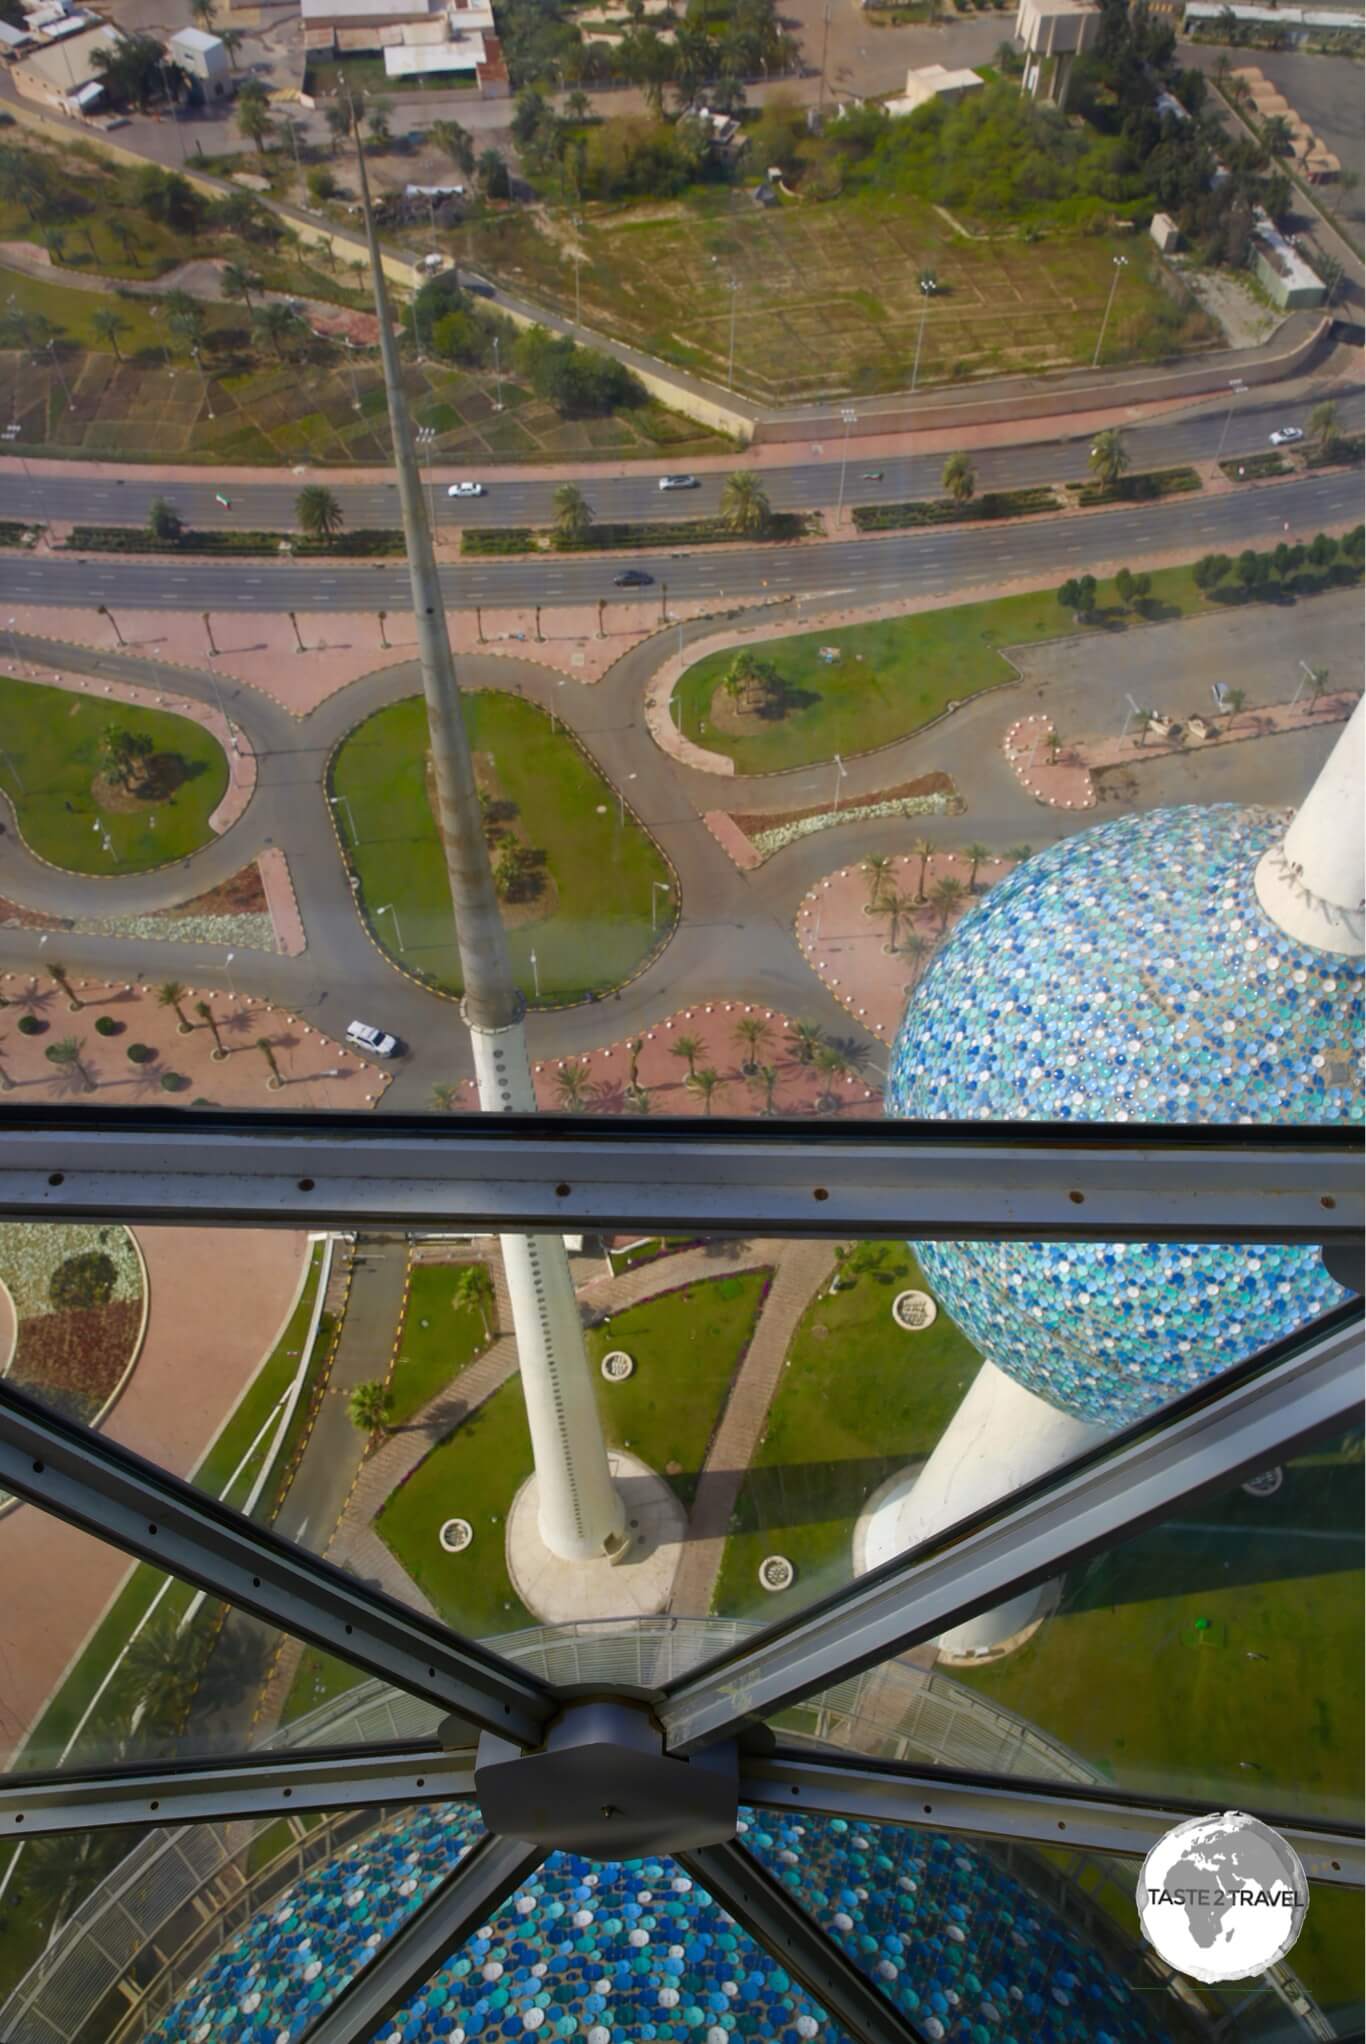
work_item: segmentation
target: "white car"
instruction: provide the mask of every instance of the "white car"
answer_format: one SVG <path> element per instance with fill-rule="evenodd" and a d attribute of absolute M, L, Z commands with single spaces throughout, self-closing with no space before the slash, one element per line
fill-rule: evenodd
<path fill-rule="evenodd" d="M 348 1024 L 345 1034 L 347 1043 L 356 1049 L 377 1057 L 386 1058 L 395 1056 L 399 1050 L 399 1042 L 395 1036 L 358 1020 L 354 1020 Z"/>
<path fill-rule="evenodd" d="M 474 481 L 462 481 L 449 486 L 447 492 L 448 498 L 475 498 L 482 497 L 485 493 L 485 487 L 482 483 Z"/>
<path fill-rule="evenodd" d="M 1269 437 L 1270 444 L 1276 447 L 1295 443 L 1301 441 L 1304 437 L 1303 429 L 1293 426 L 1288 426 L 1272 432 Z"/>
<path fill-rule="evenodd" d="M 698 477 L 690 474 L 676 474 L 659 477 L 658 486 L 660 491 L 687 490 L 699 487 Z"/>

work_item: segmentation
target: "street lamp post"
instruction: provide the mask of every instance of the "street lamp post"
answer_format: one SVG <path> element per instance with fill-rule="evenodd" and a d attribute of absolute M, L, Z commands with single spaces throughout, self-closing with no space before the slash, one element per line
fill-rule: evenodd
<path fill-rule="evenodd" d="M 375 914 L 389 913 L 393 919 L 396 939 L 398 947 L 401 952 L 406 948 L 403 941 L 399 916 L 392 903 L 378 906 Z"/>
<path fill-rule="evenodd" d="M 1093 358 L 1092 368 L 1099 367 L 1103 344 L 1112 308 L 1123 268 L 1127 266 L 1128 259 L 1122 256 L 1113 257 L 1114 273 Z"/>
<path fill-rule="evenodd" d="M 215 643 L 211 624 L 210 613 L 206 611 L 201 614 L 208 641 L 208 648 L 210 655 L 217 655 L 219 650 Z"/>
<path fill-rule="evenodd" d="M 926 272 L 919 278 L 919 286 L 922 296 L 922 313 L 918 331 L 916 348 L 913 363 L 911 390 L 913 395 L 917 385 L 919 368 L 930 299 L 938 291 L 938 283 L 933 274 Z"/>
<path fill-rule="evenodd" d="M 225 972 L 228 982 L 230 995 L 236 999 L 236 992 L 231 968 L 236 955 L 235 951 L 229 950 L 225 957 Z"/>
<path fill-rule="evenodd" d="M 836 520 L 837 528 L 842 522 L 850 430 L 857 419 L 856 410 L 852 407 L 842 407 L 840 415 L 844 425 L 844 435 L 841 459 Z"/>
<path fill-rule="evenodd" d="M 540 997 L 540 988 L 537 955 L 533 947 L 529 953 L 529 960 L 533 981 L 533 988 L 534 998 L 539 1001 Z"/>
<path fill-rule="evenodd" d="M 328 803 L 335 808 L 339 806 L 345 810 L 348 824 L 351 834 L 353 845 L 358 846 L 360 841 L 354 818 L 354 814 L 348 798 L 339 794 L 332 794 L 327 797 Z"/>
<path fill-rule="evenodd" d="M 425 456 L 428 463 L 428 483 L 431 506 L 431 524 L 434 533 L 438 523 L 438 510 L 436 498 L 436 486 L 431 474 L 431 454 L 436 436 L 436 429 L 432 427 L 418 427 L 415 434 L 419 473 Z"/>
<path fill-rule="evenodd" d="M 618 785 L 619 823 L 624 829 L 625 817 L 625 807 L 624 786 Z M 633 772 L 627 775 L 627 780 L 634 781 L 637 777 L 637 773 Z"/>
<path fill-rule="evenodd" d="M 500 336 L 494 335 L 493 340 L 495 379 L 495 395 L 494 408 L 495 412 L 501 412 L 504 407 L 501 395 Z"/>
<path fill-rule="evenodd" d="M 835 779 L 833 808 L 837 813 L 839 805 L 842 781 L 847 772 L 840 754 L 836 753 L 833 759 L 835 770 Z"/>
<path fill-rule="evenodd" d="M 226 728 L 234 752 L 240 754 L 240 746 L 236 729 L 226 709 L 216 677 L 210 669 L 207 674 L 214 695 L 216 706 Z"/>
<path fill-rule="evenodd" d="M 736 319 L 738 302 L 739 280 L 732 275 L 729 281 L 729 288 L 731 296 L 728 361 L 727 388 L 733 390 L 734 380 L 734 365 L 736 330 Z"/>
<path fill-rule="evenodd" d="M 657 932 L 657 911 L 658 893 L 662 891 L 667 894 L 671 893 L 671 884 L 654 879 L 651 883 L 651 912 L 652 932 Z"/>
<path fill-rule="evenodd" d="M 1216 462 L 1222 455 L 1230 426 L 1232 414 L 1237 396 L 1246 394 L 1248 386 L 1241 379 L 1234 379 L 1229 382 L 1230 397 L 1223 428 L 1216 452 Z"/>

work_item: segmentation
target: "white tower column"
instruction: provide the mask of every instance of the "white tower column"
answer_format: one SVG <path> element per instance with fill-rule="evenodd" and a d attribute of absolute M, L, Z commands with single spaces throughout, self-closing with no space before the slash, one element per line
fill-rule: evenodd
<path fill-rule="evenodd" d="M 880 1500 L 862 1527 L 863 1569 L 871 1569 L 1057 1468 L 1110 1435 L 1106 1428 L 1070 1416 L 1021 1386 L 986 1360 L 924 1467 L 908 1476 Z M 937 1644 L 945 1655 L 961 1657 L 987 1652 L 1023 1629 L 1046 1607 L 1050 1586 L 1045 1584 L 973 1617 L 943 1635 Z"/>
<path fill-rule="evenodd" d="M 1362 824 L 1363 785 L 1366 780 L 1366 699 L 1360 701 L 1281 842 L 1263 855 L 1254 878 L 1258 900 L 1269 918 L 1286 934 L 1312 948 L 1346 957 L 1362 957 L 1365 922 L 1364 905 Z"/>
<path fill-rule="evenodd" d="M 548 1550 L 565 1561 L 597 1560 L 620 1553 L 626 1539 L 624 1506 L 611 1478 L 564 1241 L 560 1236 L 506 1234 L 500 1239 L 538 1485 L 538 1528 Z M 490 1029 L 469 1024 L 479 1097 L 484 1112 L 537 1112 L 523 1026 Z"/>

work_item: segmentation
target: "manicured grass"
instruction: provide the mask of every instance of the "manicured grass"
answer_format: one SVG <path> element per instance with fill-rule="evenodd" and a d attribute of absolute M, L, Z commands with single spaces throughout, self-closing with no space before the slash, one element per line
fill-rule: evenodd
<path fill-rule="evenodd" d="M 304 1650 L 281 1714 L 281 1725 L 287 1724 L 322 1704 L 370 1679 L 368 1674 L 310 1645 Z"/>
<path fill-rule="evenodd" d="M 652 881 L 672 882 L 672 873 L 650 837 L 628 815 L 622 826 L 616 793 L 567 734 L 539 709 L 512 694 L 477 692 L 464 696 L 465 719 L 475 753 L 491 757 L 501 795 L 518 808 L 510 826 L 528 848 L 544 852 L 545 891 L 537 901 L 515 907 L 506 919 L 513 968 L 529 1000 L 536 998 L 529 954 L 536 952 L 542 1004 L 566 1004 L 612 988 L 633 974 L 662 939 L 676 910 L 676 892 L 659 896 L 659 931 L 651 930 Z M 427 789 L 427 727 L 424 700 L 414 696 L 376 712 L 343 741 L 331 765 L 331 788 L 351 806 L 336 808 L 351 864 L 361 881 L 359 901 L 377 941 L 404 966 L 452 992 L 461 988 L 448 883 Z M 393 916 L 376 913 L 386 903 L 396 910 L 403 939 L 399 949 Z"/>
<path fill-rule="evenodd" d="M 778 1619 L 851 1578 L 853 1526 L 868 1497 L 885 1479 L 931 1452 L 976 1372 L 978 1355 L 944 1313 L 924 1332 L 906 1333 L 891 1318 L 891 1303 L 901 1289 L 930 1289 L 910 1250 L 887 1244 L 881 1266 L 832 1295 L 826 1286 L 809 1304 L 796 1330 L 765 1432 L 741 1491 L 713 1602 L 716 1615 Z M 772 1594 L 760 1589 L 756 1572 L 764 1556 L 786 1554 L 798 1571 L 791 1592 Z"/>
<path fill-rule="evenodd" d="M 228 762 L 220 744 L 199 725 L 169 712 L 87 699 L 66 691 L 0 675 L 0 729 L 8 759 L 0 759 L 0 787 L 15 802 L 22 836 L 35 854 L 69 871 L 107 874 L 146 870 L 187 855 L 211 840 L 208 818 L 225 794 Z M 135 809 L 107 808 L 96 802 L 92 785 L 100 769 L 102 735 L 113 724 L 153 738 L 155 753 L 182 764 L 167 771 L 168 785 L 181 773 L 185 776 L 163 800 L 138 801 Z M 102 832 L 112 841 L 112 855 L 103 851 Z"/>
<path fill-rule="evenodd" d="M 750 648 L 776 667 L 787 685 L 790 708 L 774 720 L 750 719 L 755 730 L 738 733 L 716 729 L 711 703 L 734 656 L 733 649 L 710 654 L 686 671 L 674 692 L 684 733 L 734 760 L 740 773 L 765 773 L 876 748 L 915 731 L 957 701 L 1012 680 L 1013 669 L 999 648 L 1087 631 L 1102 637 L 1098 624 L 1079 626 L 1050 589 L 777 640 Z M 1154 571 L 1147 617 L 1174 619 L 1206 608 L 1187 567 Z M 1127 629 L 1130 619 L 1107 580 L 1098 586 L 1097 601 L 1102 624 L 1110 631 Z M 831 665 L 819 659 L 821 648 L 839 646 L 843 658 Z"/>
<path fill-rule="evenodd" d="M 632 1307 L 586 1337 L 606 1436 L 613 1446 L 626 1446 L 670 1481 L 684 1503 L 690 1503 L 708 1441 L 721 1413 L 731 1379 L 752 1334 L 766 1283 L 766 1273 L 752 1271 L 703 1281 Z M 505 1384 L 437 1446 L 379 1513 L 376 1527 L 414 1582 L 453 1626 L 483 1637 L 531 1622 L 507 1574 L 504 1545 L 507 1511 L 518 1488 L 533 1466 L 520 1382 Z M 444 1555 L 437 1539 L 442 1522 L 455 1514 L 469 1519 L 476 1539 L 463 1555 Z M 605 1384 L 596 1366 L 610 1348 L 623 1348 L 637 1360 L 636 1373 L 623 1384 Z"/>
<path fill-rule="evenodd" d="M 402 1426 L 435 1397 L 487 1344 L 481 1315 L 473 1308 L 455 1304 L 453 1294 L 458 1271 L 466 1266 L 419 1265 L 413 1268 L 399 1351 L 389 1381 L 394 1400 L 389 1417 L 390 1426 Z M 490 1325 L 495 1325 L 494 1308 L 490 1305 Z"/>

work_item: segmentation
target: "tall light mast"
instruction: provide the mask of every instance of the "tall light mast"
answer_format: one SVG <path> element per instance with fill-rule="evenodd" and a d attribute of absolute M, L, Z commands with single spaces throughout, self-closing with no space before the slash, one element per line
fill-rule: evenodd
<path fill-rule="evenodd" d="M 471 1036 L 480 1108 L 493 1114 L 537 1111 L 525 1033 L 525 1000 L 514 982 L 482 827 L 477 789 L 411 428 L 404 400 L 388 296 L 361 143 L 352 108 L 360 186 L 403 529 L 411 581 L 419 660 L 428 716 L 438 820 L 454 912 L 464 989 L 461 1011 Z M 564 1240 L 558 1235 L 504 1235 L 501 1246 L 538 1483 L 539 1531 L 548 1550 L 567 1561 L 617 1556 L 626 1546 L 624 1507 L 611 1478 Z"/>

